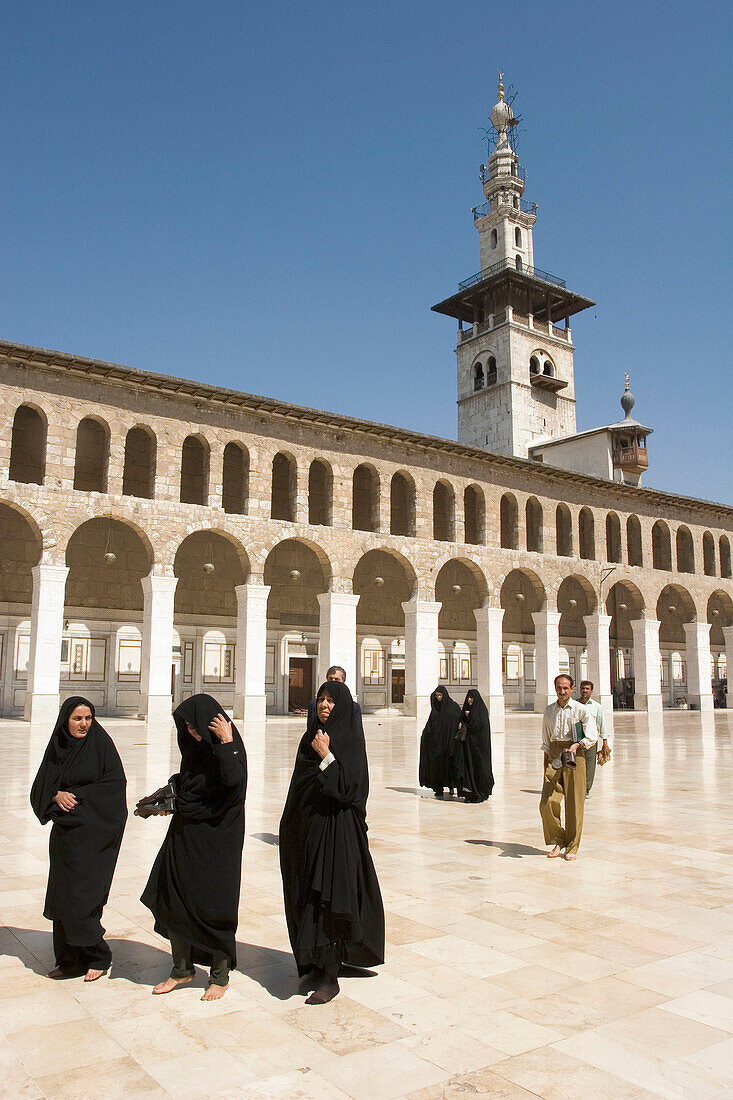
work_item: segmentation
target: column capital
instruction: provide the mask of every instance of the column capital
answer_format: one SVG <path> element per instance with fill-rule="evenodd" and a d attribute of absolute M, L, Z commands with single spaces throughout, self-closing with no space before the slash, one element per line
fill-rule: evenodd
<path fill-rule="evenodd" d="M 722 630 L 724 638 L 726 645 L 730 645 L 733 644 L 733 625 L 725 627 L 723 627 Z"/>
<path fill-rule="evenodd" d="M 549 627 L 559 625 L 561 614 L 559 611 L 545 610 L 531 613 L 533 621 L 536 627 L 540 627 L 545 626 Z"/>
<path fill-rule="evenodd" d="M 141 578 L 141 583 L 144 594 L 153 594 L 174 593 L 178 582 L 178 577 L 161 574 L 155 574 L 151 573 Z"/>
<path fill-rule="evenodd" d="M 356 607 L 361 597 L 357 594 L 342 592 L 327 591 L 327 592 L 317 594 L 317 599 L 322 609 L 331 606 L 352 607 Z"/>
<path fill-rule="evenodd" d="M 474 609 L 474 615 L 478 624 L 483 625 L 490 623 L 498 627 L 503 621 L 505 609 L 501 607 L 487 606 Z"/>
<path fill-rule="evenodd" d="M 266 603 L 271 589 L 271 587 L 260 583 L 253 583 L 251 580 L 242 584 L 235 586 L 234 589 L 238 607 L 242 608 L 248 603 L 262 602 Z"/>
<path fill-rule="evenodd" d="M 612 620 L 612 616 L 606 614 L 594 613 L 586 616 L 582 616 L 587 629 L 595 626 L 602 627 L 609 627 Z"/>
<path fill-rule="evenodd" d="M 428 601 L 416 596 L 407 601 L 403 602 L 401 606 L 405 614 L 415 614 L 419 613 L 428 615 L 433 614 L 437 617 L 442 606 L 441 602 Z"/>
<path fill-rule="evenodd" d="M 700 642 L 708 640 L 712 624 L 696 620 L 682 624 L 687 643 L 696 640 Z"/>

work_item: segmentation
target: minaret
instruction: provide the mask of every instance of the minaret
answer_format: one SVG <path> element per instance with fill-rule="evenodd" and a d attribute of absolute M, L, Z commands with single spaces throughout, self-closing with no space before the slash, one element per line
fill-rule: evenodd
<path fill-rule="evenodd" d="M 432 308 L 458 320 L 457 370 L 458 378 L 458 441 L 526 459 L 529 447 L 539 439 L 573 434 L 576 430 L 573 355 L 569 317 L 595 303 L 568 290 L 565 281 L 534 266 L 533 232 L 538 206 L 523 199 L 526 176 L 509 136 L 517 121 L 504 96 L 503 75 L 499 74 L 498 99 L 490 115 L 497 142 L 488 162 L 480 171 L 486 203 L 472 212 L 479 237 L 481 271 L 460 283 L 458 292 Z"/>
<path fill-rule="evenodd" d="M 612 455 L 613 477 L 615 481 L 636 486 L 641 485 L 641 477 L 648 467 L 648 457 L 646 440 L 653 430 L 634 419 L 631 414 L 636 401 L 630 390 L 629 372 L 625 372 L 625 389 L 620 401 L 624 414 L 624 420 L 609 426 L 612 439 Z"/>

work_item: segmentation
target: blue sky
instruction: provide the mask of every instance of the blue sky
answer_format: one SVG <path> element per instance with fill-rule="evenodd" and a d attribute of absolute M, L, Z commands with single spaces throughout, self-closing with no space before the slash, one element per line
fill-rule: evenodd
<path fill-rule="evenodd" d="M 539 203 L 534 261 L 599 304 L 573 321 L 579 429 L 618 419 L 624 371 L 630 371 L 638 418 L 651 426 L 649 485 L 733 504 L 729 321 L 731 312 L 731 15 L 728 6 L 685 3 L 444 3 L 238 2 L 26 2 L 5 13 L 3 135 L 1 337 L 197 379 L 453 438 L 455 434 L 455 323 L 429 311 L 480 266 L 470 208 L 483 200 L 476 168 L 487 157 L 481 129 L 496 98 L 497 67 L 518 93 L 520 157 L 528 172 L 526 197 Z"/>

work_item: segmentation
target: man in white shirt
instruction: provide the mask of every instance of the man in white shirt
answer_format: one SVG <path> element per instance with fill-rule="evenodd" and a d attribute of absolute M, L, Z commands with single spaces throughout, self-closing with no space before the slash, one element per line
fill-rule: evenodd
<path fill-rule="evenodd" d="M 611 751 L 609 735 L 605 728 L 605 722 L 603 708 L 592 696 L 594 685 L 590 680 L 582 680 L 579 686 L 579 700 L 591 713 L 595 719 L 598 736 L 595 752 L 591 751 L 586 754 L 586 798 L 588 797 L 594 781 L 598 756 L 603 753 L 606 757 L 610 756 Z"/>
<path fill-rule="evenodd" d="M 581 837 L 586 789 L 586 751 L 596 752 L 597 732 L 594 717 L 584 705 L 570 698 L 575 681 L 568 674 L 559 674 L 554 681 L 558 701 L 545 708 L 543 721 L 542 744 L 544 755 L 544 778 L 539 807 L 543 827 L 545 843 L 554 845 L 547 858 L 557 858 L 565 848 L 565 860 L 575 861 Z M 576 767 L 562 765 L 562 755 L 566 751 L 570 753 Z M 563 802 L 565 807 L 565 828 L 561 823 L 561 813 Z"/>

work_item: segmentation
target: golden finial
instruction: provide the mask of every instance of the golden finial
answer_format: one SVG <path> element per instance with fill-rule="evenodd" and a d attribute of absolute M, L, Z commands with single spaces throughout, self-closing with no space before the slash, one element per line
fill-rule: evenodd
<path fill-rule="evenodd" d="M 498 89 L 498 94 L 499 100 L 504 101 L 503 71 L 497 70 L 499 78 Z"/>
<path fill-rule="evenodd" d="M 630 387 L 630 377 L 628 372 L 625 372 L 625 391 L 628 392 Z"/>

